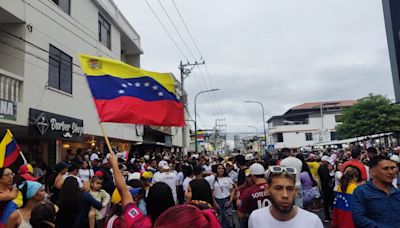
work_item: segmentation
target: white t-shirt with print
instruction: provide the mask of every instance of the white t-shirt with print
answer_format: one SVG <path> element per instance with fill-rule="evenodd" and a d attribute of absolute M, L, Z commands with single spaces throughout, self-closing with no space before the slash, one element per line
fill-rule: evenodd
<path fill-rule="evenodd" d="M 213 184 L 214 194 L 216 199 L 222 199 L 226 198 L 230 196 L 231 189 L 233 188 L 233 182 L 231 178 L 229 177 L 217 177 L 219 178 L 215 178 L 214 185 Z"/>
<path fill-rule="evenodd" d="M 264 208 L 258 209 L 252 212 L 249 218 L 248 225 L 249 228 L 278 228 L 276 227 L 283 228 L 305 228 L 303 227 L 312 228 L 322 228 L 324 227 L 321 220 L 317 215 L 295 206 L 293 206 L 297 208 L 297 214 L 291 219 L 287 221 L 280 221 L 276 219 L 271 215 L 270 210 L 270 206 Z"/>

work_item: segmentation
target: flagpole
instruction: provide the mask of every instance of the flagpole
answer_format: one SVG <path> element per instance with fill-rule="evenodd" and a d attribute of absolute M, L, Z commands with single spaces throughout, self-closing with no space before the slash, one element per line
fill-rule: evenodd
<path fill-rule="evenodd" d="M 106 143 L 110 152 L 112 152 L 112 148 L 107 135 L 106 134 L 104 128 L 102 124 L 102 122 L 99 122 L 100 127 L 104 138 L 105 138 Z"/>
<path fill-rule="evenodd" d="M 22 158 L 24 162 L 24 164 L 27 164 L 27 161 L 22 151 L 19 151 L 19 153 Z"/>

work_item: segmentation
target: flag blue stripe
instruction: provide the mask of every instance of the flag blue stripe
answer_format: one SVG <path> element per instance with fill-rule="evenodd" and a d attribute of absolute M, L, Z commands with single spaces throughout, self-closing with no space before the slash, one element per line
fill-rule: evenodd
<path fill-rule="evenodd" d="M 334 191 L 334 202 L 333 207 L 338 209 L 347 211 L 351 211 L 353 207 L 353 202 L 352 195 L 350 194 L 339 192 Z"/>
<path fill-rule="evenodd" d="M 178 100 L 175 94 L 169 91 L 154 79 L 150 77 L 144 76 L 146 77 L 124 79 L 108 75 L 100 76 L 92 76 L 88 75 L 87 78 L 94 99 L 109 100 L 124 96 L 129 96 L 141 99 L 147 101 L 152 101 L 169 100 L 178 101 Z"/>
<path fill-rule="evenodd" d="M 17 144 L 14 138 L 13 138 L 11 142 L 10 143 L 6 145 L 6 152 L 5 157 L 9 156 L 10 155 L 16 150 L 17 146 Z"/>

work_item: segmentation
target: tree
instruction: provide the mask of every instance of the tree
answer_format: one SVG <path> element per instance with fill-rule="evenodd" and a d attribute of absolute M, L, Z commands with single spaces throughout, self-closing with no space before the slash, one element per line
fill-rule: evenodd
<path fill-rule="evenodd" d="M 369 94 L 369 96 L 361 99 L 354 105 L 343 110 L 341 119 L 342 123 L 336 126 L 337 134 L 341 139 L 375 134 L 400 130 L 400 105 L 393 104 L 386 96 Z"/>

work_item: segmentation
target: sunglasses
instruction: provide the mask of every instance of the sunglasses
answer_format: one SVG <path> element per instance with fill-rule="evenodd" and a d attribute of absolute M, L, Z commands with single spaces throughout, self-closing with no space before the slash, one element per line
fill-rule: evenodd
<path fill-rule="evenodd" d="M 274 166 L 270 166 L 269 169 L 269 170 L 271 173 L 275 173 L 279 174 L 280 173 L 284 173 L 284 172 L 289 174 L 296 175 L 297 171 L 295 168 L 291 167 Z"/>

